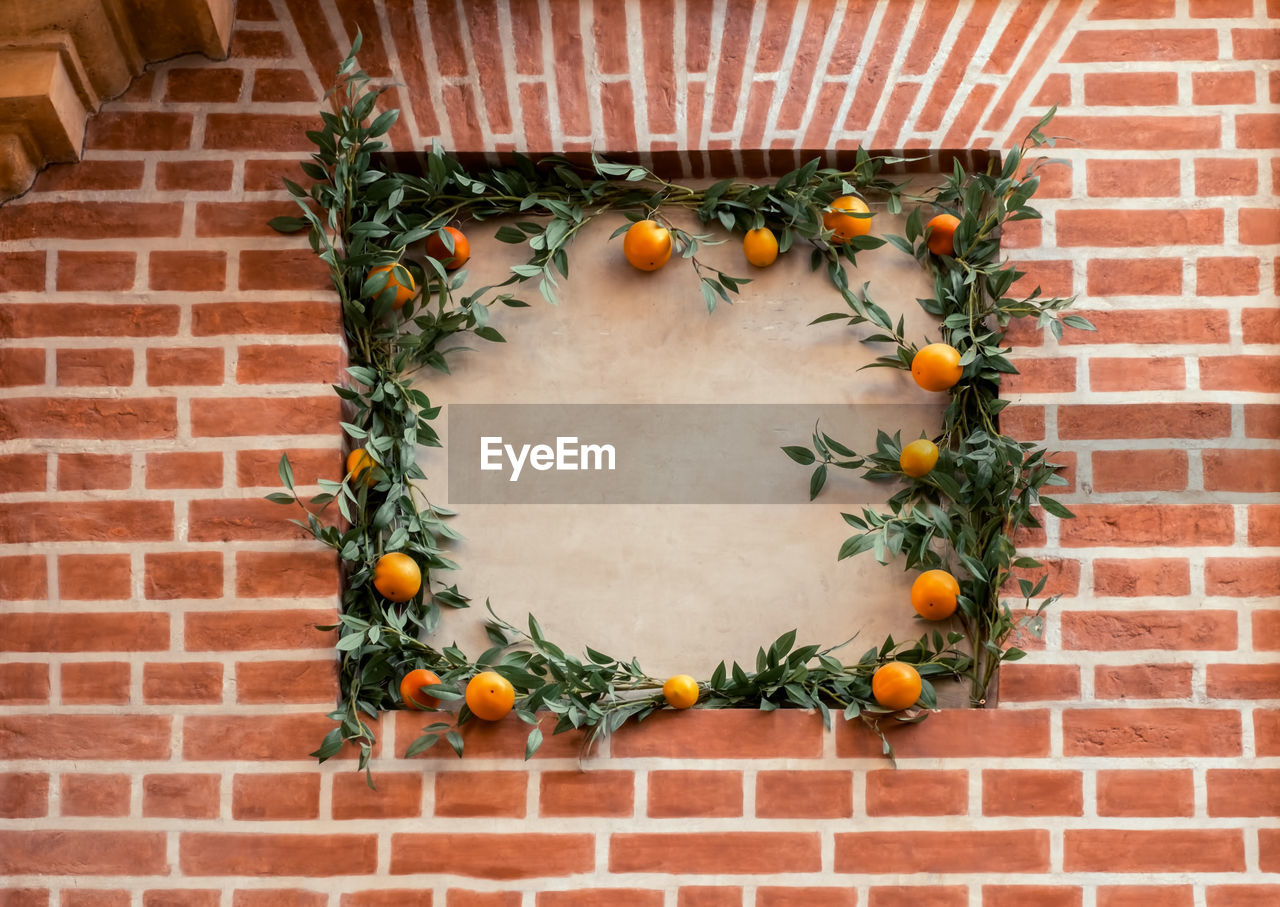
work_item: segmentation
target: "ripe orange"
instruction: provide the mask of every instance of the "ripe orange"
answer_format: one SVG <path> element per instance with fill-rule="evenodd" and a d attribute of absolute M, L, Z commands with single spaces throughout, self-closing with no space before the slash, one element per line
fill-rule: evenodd
<path fill-rule="evenodd" d="M 919 478 L 929 473 L 935 466 L 939 457 L 939 450 L 933 442 L 922 438 L 908 444 L 902 449 L 899 460 L 900 467 L 905 474 L 914 478 Z"/>
<path fill-rule="evenodd" d="M 956 579 L 947 571 L 936 569 L 924 572 L 917 577 L 911 588 L 911 602 L 915 610 L 923 617 L 930 620 L 942 620 L 948 618 L 955 612 L 960 588 Z"/>
<path fill-rule="evenodd" d="M 465 703 L 476 717 L 489 721 L 497 721 L 504 717 L 512 710 L 514 703 L 514 688 L 508 680 L 495 671 L 485 671 L 474 676 L 468 683 L 465 693 Z"/>
<path fill-rule="evenodd" d="M 367 451 L 363 448 L 358 448 L 351 451 L 346 460 L 346 471 L 353 482 L 363 481 L 366 485 L 374 485 L 377 481 L 376 475 L 377 465 Z"/>
<path fill-rule="evenodd" d="M 663 688 L 664 697 L 669 705 L 676 709 L 687 709 L 693 706 L 698 700 L 700 693 L 697 681 L 689 675 L 679 674 L 671 677 L 664 683 Z"/>
<path fill-rule="evenodd" d="M 761 227 L 749 231 L 744 235 L 743 244 L 744 255 L 749 263 L 756 267 L 766 267 L 774 263 L 778 257 L 779 247 L 777 239 L 769 228 Z"/>
<path fill-rule="evenodd" d="M 908 664 L 896 661 L 887 663 L 876 670 L 872 679 L 872 690 L 875 700 L 884 708 L 898 710 L 911 707 L 919 700 L 922 690 L 922 680 L 916 668 Z"/>
<path fill-rule="evenodd" d="M 643 271 L 655 271 L 664 266 L 670 258 L 673 248 L 673 243 L 670 231 L 655 221 L 646 219 L 634 223 L 628 230 L 624 237 L 623 250 L 627 261 L 634 267 Z"/>
<path fill-rule="evenodd" d="M 388 282 L 380 293 L 392 286 L 396 287 L 393 308 L 399 309 L 414 296 L 416 289 L 416 283 L 411 273 L 401 264 L 379 266 L 371 270 L 370 276 L 390 272 Z"/>
<path fill-rule="evenodd" d="M 419 691 L 423 687 L 440 684 L 441 680 L 437 674 L 425 669 L 416 669 L 407 673 L 400 683 L 400 693 L 403 703 L 408 707 L 414 709 L 434 709 L 439 703 L 439 699 Z"/>
<path fill-rule="evenodd" d="M 911 366 L 911 373 L 917 384 L 923 389 L 936 392 L 946 390 L 954 386 L 961 378 L 964 369 L 959 365 L 961 355 L 957 349 L 945 343 L 933 343 L 927 345 L 918 351 L 913 358 Z"/>
<path fill-rule="evenodd" d="M 403 552 L 392 552 L 384 555 L 376 562 L 373 582 L 377 591 L 390 601 L 400 603 L 408 601 L 414 597 L 421 588 L 422 580 L 420 568 L 413 558 Z"/>
<path fill-rule="evenodd" d="M 455 270 L 462 267 L 469 259 L 470 255 L 469 242 L 461 231 L 448 225 L 444 230 L 452 237 L 454 249 L 452 253 L 447 249 L 444 242 L 437 233 L 433 233 L 427 238 L 425 248 L 427 255 L 440 261 L 446 270 Z"/>
<path fill-rule="evenodd" d="M 868 217 L 855 217 L 854 214 L 869 214 L 869 208 L 863 200 L 855 196 L 843 196 L 834 200 L 823 215 L 824 228 L 833 231 L 832 242 L 837 244 L 843 243 L 854 237 L 869 234 L 872 220 Z"/>
<path fill-rule="evenodd" d="M 954 255 L 954 234 L 961 220 L 953 215 L 944 213 L 936 216 L 930 220 L 927 226 L 931 231 L 928 241 L 929 248 L 935 255 Z"/>

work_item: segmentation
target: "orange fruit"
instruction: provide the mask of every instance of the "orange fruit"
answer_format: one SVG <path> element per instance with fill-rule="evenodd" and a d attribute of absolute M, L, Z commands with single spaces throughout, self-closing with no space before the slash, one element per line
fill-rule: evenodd
<path fill-rule="evenodd" d="M 872 219 L 866 217 L 855 217 L 854 214 L 869 214 L 869 208 L 863 200 L 854 196 L 843 196 L 834 200 L 823 215 L 823 227 L 834 232 L 830 242 L 837 244 L 843 243 L 854 237 L 869 234 Z"/>
<path fill-rule="evenodd" d="M 905 474 L 914 478 L 919 478 L 930 472 L 936 464 L 939 457 L 939 450 L 933 442 L 926 439 L 919 439 L 908 444 L 902 449 L 899 460 L 900 467 Z"/>
<path fill-rule="evenodd" d="M 670 677 L 663 685 L 663 695 L 669 705 L 676 709 L 687 709 L 693 706 L 698 700 L 700 693 L 697 681 L 689 675 L 681 674 Z"/>
<path fill-rule="evenodd" d="M 422 580 L 420 568 L 413 558 L 401 552 L 391 552 L 380 557 L 375 566 L 373 583 L 377 591 L 390 601 L 400 603 L 408 601 L 414 597 L 421 588 Z"/>
<path fill-rule="evenodd" d="M 494 671 L 485 671 L 474 676 L 468 683 L 465 693 L 465 703 L 476 717 L 489 721 L 497 721 L 504 717 L 512 710 L 514 703 L 514 687 L 506 678 Z"/>
<path fill-rule="evenodd" d="M 414 296 L 416 289 L 416 283 L 411 273 L 401 264 L 386 265 L 375 268 L 370 271 L 370 276 L 390 272 L 388 282 L 378 294 L 379 295 L 389 287 L 396 287 L 393 308 L 399 309 Z"/>
<path fill-rule="evenodd" d="M 913 607 L 923 617 L 930 620 L 942 620 L 948 618 L 955 612 L 960 588 L 956 579 L 947 571 L 936 569 L 921 573 L 913 583 L 910 594 Z"/>
<path fill-rule="evenodd" d="M 353 482 L 362 481 L 368 485 L 376 484 L 377 480 L 375 474 L 377 465 L 367 451 L 363 448 L 358 448 L 351 451 L 346 460 L 346 470 Z"/>
<path fill-rule="evenodd" d="M 935 255 L 954 255 L 954 234 L 961 220 L 953 215 L 944 213 L 936 216 L 928 222 L 927 228 L 931 230 L 928 241 L 929 248 Z"/>
<path fill-rule="evenodd" d="M 431 671 L 424 669 L 416 669 L 407 673 L 400 683 L 400 693 L 403 703 L 408 707 L 414 709 L 434 709 L 439 703 L 438 699 L 420 691 L 422 687 L 440 684 L 441 680 L 438 675 Z"/>
<path fill-rule="evenodd" d="M 911 707 L 919 700 L 922 690 L 922 680 L 916 668 L 909 664 L 895 661 L 883 665 L 874 672 L 872 680 L 872 690 L 875 700 L 884 708 L 898 710 Z"/>
<path fill-rule="evenodd" d="M 655 271 L 664 266 L 670 258 L 673 248 L 673 243 L 670 231 L 653 220 L 646 219 L 634 223 L 628 230 L 624 237 L 623 250 L 627 261 L 634 267 L 643 271 Z"/>
<path fill-rule="evenodd" d="M 749 263 L 756 267 L 766 267 L 774 263 L 778 257 L 779 247 L 777 239 L 769 228 L 762 227 L 750 230 L 744 235 L 743 244 L 744 255 Z"/>
<path fill-rule="evenodd" d="M 427 255 L 441 262 L 446 270 L 455 270 L 463 266 L 469 259 L 470 255 L 469 242 L 461 231 L 448 225 L 444 230 L 452 237 L 454 249 L 452 253 L 447 249 L 444 242 L 437 233 L 433 233 L 427 238 L 425 248 Z"/>
<path fill-rule="evenodd" d="M 911 373 L 917 384 L 923 389 L 936 392 L 946 390 L 954 386 L 961 378 L 963 370 L 959 363 L 962 356 L 957 349 L 945 343 L 933 343 L 925 346 L 916 353 L 911 364 Z"/>

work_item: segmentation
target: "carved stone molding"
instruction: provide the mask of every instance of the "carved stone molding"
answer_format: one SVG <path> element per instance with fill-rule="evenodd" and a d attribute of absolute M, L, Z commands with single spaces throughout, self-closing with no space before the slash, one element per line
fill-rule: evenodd
<path fill-rule="evenodd" d="M 27 190 L 39 170 L 49 163 L 79 161 L 87 119 L 105 100 L 121 94 L 148 63 L 198 51 L 214 59 L 227 56 L 234 11 L 234 0 L 0 0 L 0 202 Z"/>

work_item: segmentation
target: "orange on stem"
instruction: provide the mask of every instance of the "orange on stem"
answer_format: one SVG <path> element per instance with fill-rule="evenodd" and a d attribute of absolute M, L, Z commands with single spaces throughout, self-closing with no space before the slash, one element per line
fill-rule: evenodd
<path fill-rule="evenodd" d="M 365 448 L 358 448 L 351 451 L 346 460 L 346 470 L 353 482 L 363 481 L 367 486 L 376 484 L 376 474 L 377 465 Z"/>
<path fill-rule="evenodd" d="M 937 463 L 939 456 L 939 451 L 937 447 L 931 440 L 921 438 L 908 444 L 902 449 L 899 460 L 900 467 L 905 474 L 914 478 L 919 478 L 929 473 Z"/>
<path fill-rule="evenodd" d="M 390 287 L 395 287 L 395 300 L 392 307 L 399 310 L 413 297 L 416 291 L 416 283 L 411 273 L 401 264 L 378 266 L 370 271 L 370 277 L 389 272 L 388 283 L 375 295 L 379 295 Z"/>
<path fill-rule="evenodd" d="M 766 227 L 762 227 L 747 231 L 743 239 L 743 248 L 745 257 L 750 264 L 756 267 L 767 267 L 775 262 L 779 253 L 779 247 L 777 239 L 771 230 Z"/>
<path fill-rule="evenodd" d="M 469 260 L 470 254 L 469 242 L 461 231 L 451 226 L 445 226 L 444 230 L 453 240 L 453 252 L 449 251 L 438 232 L 431 234 L 426 241 L 425 248 L 427 255 L 441 262 L 445 269 L 450 271 L 459 269 Z"/>
<path fill-rule="evenodd" d="M 375 566 L 373 583 L 378 592 L 391 602 L 402 603 L 408 601 L 414 597 L 421 588 L 422 580 L 420 568 L 413 558 L 401 552 L 391 552 L 380 557 Z"/>
<path fill-rule="evenodd" d="M 933 343 L 925 346 L 916 353 L 911 364 L 911 373 L 917 384 L 925 390 L 937 392 L 946 390 L 957 384 L 963 373 L 963 369 L 960 365 L 961 353 L 955 348 L 945 343 Z"/>
<path fill-rule="evenodd" d="M 415 709 L 433 709 L 440 703 L 437 698 L 421 692 L 421 688 L 440 684 L 441 680 L 437 674 L 426 669 L 415 669 L 407 674 L 402 678 L 399 689 L 402 701 L 407 707 Z"/>
<path fill-rule="evenodd" d="M 484 671 L 471 678 L 465 690 L 465 702 L 472 713 L 478 718 L 489 721 L 498 721 L 507 715 L 513 708 L 515 694 L 513 685 L 501 675 L 494 671 Z"/>
<path fill-rule="evenodd" d="M 663 694 L 666 701 L 673 709 L 687 709 L 693 706 L 698 700 L 700 693 L 697 681 L 691 676 L 686 674 L 679 674 L 669 678 L 663 685 Z"/>
<path fill-rule="evenodd" d="M 957 605 L 957 597 L 960 593 L 960 587 L 955 577 L 945 570 L 935 569 L 920 574 L 913 583 L 910 594 L 912 606 L 923 617 L 930 620 L 942 620 L 948 618 L 955 612 Z"/>
<path fill-rule="evenodd" d="M 922 690 L 922 680 L 916 668 L 908 664 L 896 661 L 887 663 L 876 670 L 872 679 L 872 690 L 875 700 L 884 708 L 898 710 L 911 707 L 919 700 Z"/>
<path fill-rule="evenodd" d="M 955 232 L 960 223 L 960 219 L 953 215 L 944 213 L 936 216 L 928 222 L 927 227 L 930 231 L 928 245 L 931 251 L 937 255 L 954 255 L 954 238 Z"/>
<path fill-rule="evenodd" d="M 841 244 L 856 236 L 866 235 L 871 231 L 871 217 L 854 217 L 855 213 L 865 215 L 870 213 L 868 206 L 863 200 L 855 196 L 843 196 L 834 200 L 823 215 L 823 227 L 833 232 L 832 243 Z"/>
<path fill-rule="evenodd" d="M 669 230 L 650 218 L 634 223 L 624 236 L 623 249 L 627 261 L 634 267 L 643 271 L 655 271 L 664 266 L 670 258 L 673 250 L 673 241 Z"/>

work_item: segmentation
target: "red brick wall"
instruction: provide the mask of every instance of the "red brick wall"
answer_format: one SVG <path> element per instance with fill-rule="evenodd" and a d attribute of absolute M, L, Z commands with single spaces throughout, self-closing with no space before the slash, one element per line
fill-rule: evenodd
<path fill-rule="evenodd" d="M 849 3 L 650 1 L 432 4 L 423 20 L 402 0 L 243 0 L 230 60 L 162 63 L 92 121 L 84 162 L 47 171 L 30 194 L 0 210 L 0 700 L 0 903 L 12 905 L 734 905 L 1258 905 L 1280 902 L 1280 608 L 1280 429 L 1277 288 L 1278 4 L 1271 0 Z M 397 758 L 421 721 L 384 716 L 376 797 L 341 760 L 319 769 L 308 759 L 335 691 L 329 641 L 309 627 L 334 614 L 337 580 L 329 558 L 293 534 L 260 495 L 276 486 L 275 459 L 287 448 L 303 481 L 339 473 L 337 407 L 329 390 L 341 358 L 338 311 L 310 254 L 264 227 L 287 207 L 277 177 L 294 169 L 321 88 L 347 43 L 337 24 L 367 32 L 366 68 L 404 81 L 399 149 L 439 133 L 447 147 L 672 151 L 688 169 L 790 156 L 793 148 L 1006 148 L 1047 104 L 1058 103 L 1062 158 L 1040 192 L 1045 217 L 1006 239 L 1049 293 L 1075 293 L 1100 332 L 1053 340 L 1017 330 L 1025 355 L 1009 421 L 1076 464 L 1066 500 L 1080 516 L 1030 541 L 1054 563 L 1053 590 L 1064 593 L 1040 648 L 1004 674 L 998 711 L 945 713 L 899 735 L 896 773 L 854 727 L 824 734 L 812 715 L 721 712 L 665 716 L 622 735 L 580 774 L 571 742 L 554 737 L 527 767 L 514 726 L 473 731 L 467 760 Z"/>

